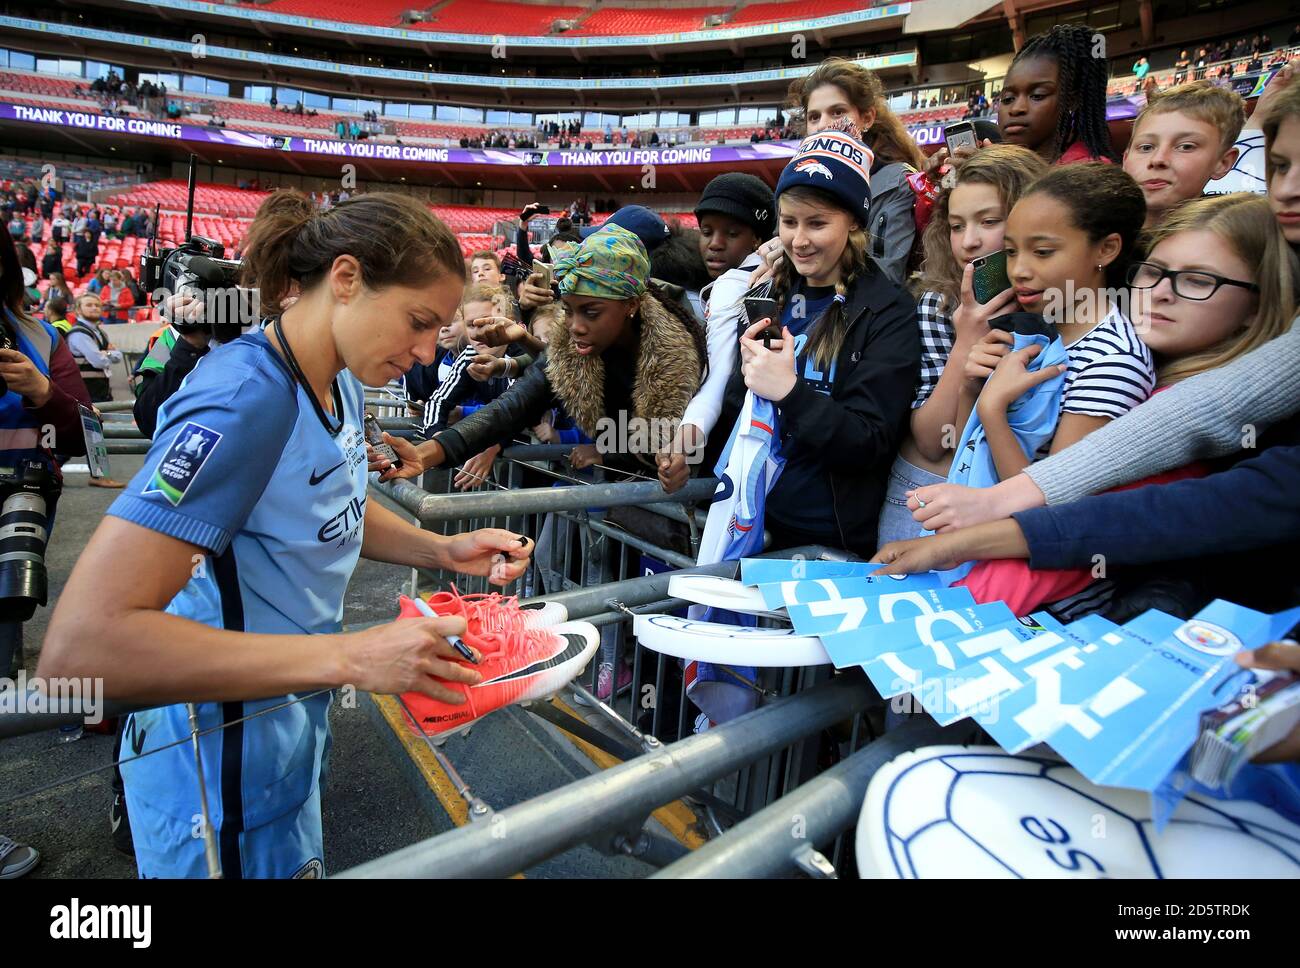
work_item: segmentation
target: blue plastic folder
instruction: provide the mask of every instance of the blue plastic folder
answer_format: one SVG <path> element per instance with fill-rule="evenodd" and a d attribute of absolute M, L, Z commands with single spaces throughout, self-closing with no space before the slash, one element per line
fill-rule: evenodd
<path fill-rule="evenodd" d="M 740 568 L 741 582 L 746 585 L 755 585 L 796 580 L 844 577 L 867 577 L 884 566 L 878 563 L 839 561 L 810 559 L 742 558 Z"/>
<path fill-rule="evenodd" d="M 1003 602 L 981 605 L 950 605 L 942 610 L 906 618 L 900 617 L 891 623 L 820 636 L 822 643 L 833 662 L 839 668 L 865 664 L 886 653 L 897 653 L 947 638 L 974 633 L 992 626 L 1014 621 L 1016 617 Z"/>
<path fill-rule="evenodd" d="M 1017 753 L 1050 739 L 1060 730 L 1073 729 L 1084 733 L 1105 728 L 1089 709 L 1094 698 L 1105 695 L 1107 686 L 1148 655 L 1151 647 L 1120 628 L 1107 631 L 1083 643 L 1073 642 L 1040 657 L 1022 668 L 1030 679 L 1020 687 L 999 698 L 991 708 L 972 717 L 1008 752 Z"/>
<path fill-rule="evenodd" d="M 973 597 L 966 588 L 953 589 L 930 589 L 853 598 L 817 601 L 802 605 L 789 605 L 786 611 L 799 635 L 824 636 L 930 615 L 975 604 Z"/>
<path fill-rule="evenodd" d="M 866 662 L 863 668 L 883 699 L 911 692 L 920 699 L 933 680 L 947 676 L 983 656 L 1004 650 L 1047 630 L 1058 630 L 1064 627 L 1048 613 L 1044 612 L 1030 617 L 991 625 L 971 633 L 952 636 L 927 644 L 922 644 L 897 652 L 886 652 Z"/>
<path fill-rule="evenodd" d="M 901 580 L 891 577 L 845 577 L 796 580 L 759 584 L 758 588 L 768 608 L 777 609 L 792 605 L 847 598 L 861 598 L 901 592 L 943 588 L 943 584 L 936 572 L 901 577 Z"/>

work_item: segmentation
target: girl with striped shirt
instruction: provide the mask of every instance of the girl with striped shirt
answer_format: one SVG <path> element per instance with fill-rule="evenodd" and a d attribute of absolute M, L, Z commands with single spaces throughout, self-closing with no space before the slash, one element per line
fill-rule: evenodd
<path fill-rule="evenodd" d="M 1029 389 L 1060 374 L 1057 366 L 1030 371 L 1027 364 L 1042 350 L 1037 346 L 1011 353 L 1012 335 L 994 328 L 974 346 L 966 362 L 966 382 L 962 389 L 957 426 L 964 426 L 972 408 L 978 411 L 1001 480 L 1019 473 L 1036 457 L 1058 452 L 1146 400 L 1156 383 L 1152 357 L 1115 297 L 1123 302 L 1128 265 L 1145 216 L 1145 200 L 1137 183 L 1119 168 L 1099 163 L 1085 163 L 1052 170 L 1029 188 L 1011 212 L 1004 238 L 1010 280 L 1020 309 L 1045 316 L 1055 326 L 1068 354 L 1059 420 L 1049 448 L 1037 455 L 1024 454 L 1007 421 L 1007 408 Z"/>
<path fill-rule="evenodd" d="M 986 148 L 958 165 L 955 185 L 938 198 L 933 216 L 923 233 L 924 273 L 918 285 L 917 320 L 922 346 L 920 383 L 911 405 L 909 431 L 890 470 L 877 538 L 880 544 L 916 536 L 922 532 L 907 506 L 906 494 L 917 487 L 945 482 L 959 437 L 955 429 L 964 362 L 973 345 L 989 331 L 988 320 L 1015 309 L 1014 294 L 1010 287 L 981 305 L 973 294 L 973 261 L 1002 250 L 1007 216 L 1026 188 L 1049 169 L 1033 151 L 1012 145 L 997 145 Z M 948 368 L 947 363 L 954 354 L 958 363 Z"/>

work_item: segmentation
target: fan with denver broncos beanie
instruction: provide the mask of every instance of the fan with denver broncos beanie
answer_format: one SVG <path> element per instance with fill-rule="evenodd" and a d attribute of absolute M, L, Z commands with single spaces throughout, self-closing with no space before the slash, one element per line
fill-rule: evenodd
<path fill-rule="evenodd" d="M 773 402 L 785 467 L 767 496 L 763 525 L 771 534 L 774 550 L 819 543 L 869 557 L 875 550 L 878 518 L 888 474 L 908 419 L 920 363 L 920 341 L 914 301 L 879 265 L 869 250 L 872 151 L 847 131 L 823 130 L 805 138 L 781 175 L 776 189 L 781 244 L 790 256 L 775 263 L 768 293 L 779 308 L 783 339 L 769 348 L 757 340 L 757 327 L 747 328 L 740 341 L 740 361 L 727 384 L 717 426 L 732 429 L 742 412 L 747 391 Z M 715 432 L 706 442 L 705 467 L 720 453 L 728 435 Z"/>
<path fill-rule="evenodd" d="M 874 162 L 874 154 L 862 142 L 846 132 L 826 130 L 805 138 L 779 178 L 775 193 L 778 200 L 783 192 L 794 187 L 812 188 L 826 194 L 864 226 L 871 200 L 870 170 Z"/>

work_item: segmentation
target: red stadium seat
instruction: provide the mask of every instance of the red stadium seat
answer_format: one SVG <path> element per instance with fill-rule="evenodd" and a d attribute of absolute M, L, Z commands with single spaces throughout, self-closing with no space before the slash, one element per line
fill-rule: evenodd
<path fill-rule="evenodd" d="M 726 25 L 731 26 L 813 18 L 854 11 L 880 5 L 879 3 L 864 3 L 860 0 L 790 0 L 790 2 L 757 3 L 744 7 L 730 18 Z"/>
<path fill-rule="evenodd" d="M 254 5 L 256 9 L 274 13 L 303 16 L 317 19 L 368 24 L 379 26 L 397 26 L 401 13 L 420 5 L 409 0 L 369 0 L 365 3 L 357 3 L 352 0 L 274 0 L 270 3 Z"/>

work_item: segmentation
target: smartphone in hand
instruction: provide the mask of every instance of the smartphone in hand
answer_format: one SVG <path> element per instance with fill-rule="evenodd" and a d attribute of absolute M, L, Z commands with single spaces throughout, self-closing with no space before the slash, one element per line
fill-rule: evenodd
<path fill-rule="evenodd" d="M 764 319 L 770 320 L 769 325 L 759 334 L 765 347 L 770 348 L 771 340 L 783 338 L 778 303 L 771 298 L 746 296 L 742 299 L 748 322 L 749 327 Z"/>
<path fill-rule="evenodd" d="M 529 281 L 538 280 L 532 283 L 539 288 L 550 289 L 554 280 L 553 266 L 549 264 L 539 261 L 532 262 L 532 268 Z"/>
<path fill-rule="evenodd" d="M 973 268 L 972 287 L 976 301 L 983 305 L 1011 286 L 1007 271 L 1007 257 L 1004 249 L 977 259 L 972 263 Z"/>
<path fill-rule="evenodd" d="M 961 121 L 948 125 L 944 129 L 945 143 L 951 157 L 958 148 L 965 147 L 977 148 L 978 142 L 974 124 L 970 121 Z"/>

